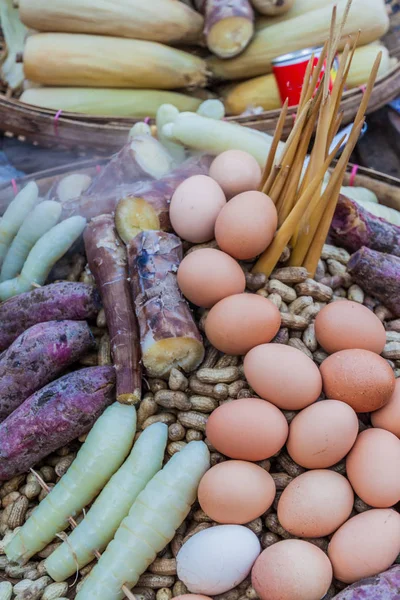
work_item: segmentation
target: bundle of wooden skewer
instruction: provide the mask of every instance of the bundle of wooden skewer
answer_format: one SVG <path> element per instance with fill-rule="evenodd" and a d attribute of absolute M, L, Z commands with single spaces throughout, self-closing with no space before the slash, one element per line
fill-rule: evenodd
<path fill-rule="evenodd" d="M 339 130 L 343 116 L 339 109 L 347 78 L 357 44 L 358 34 L 354 40 L 349 39 L 342 54 L 334 83 L 330 86 L 331 70 L 352 0 L 349 0 L 342 20 L 336 33 L 336 7 L 333 8 L 329 40 L 325 43 L 316 66 L 313 55 L 308 64 L 303 84 L 299 106 L 293 128 L 279 157 L 276 156 L 286 117 L 288 105 L 284 105 L 276 128 L 272 145 L 263 173 L 260 190 L 269 195 L 278 210 L 278 230 L 273 241 L 254 266 L 253 272 L 270 275 L 277 263 L 285 247 L 289 246 L 291 250 L 290 265 L 307 267 L 310 277 L 314 276 L 324 243 L 327 237 L 338 199 L 347 165 L 363 126 L 365 113 L 380 65 L 381 53 L 377 56 L 349 136 L 339 159 L 326 186 L 325 177 L 346 136 L 342 137 L 334 148 L 330 150 L 334 139 Z M 316 129 L 312 151 L 305 169 L 304 166 L 311 138 Z"/>

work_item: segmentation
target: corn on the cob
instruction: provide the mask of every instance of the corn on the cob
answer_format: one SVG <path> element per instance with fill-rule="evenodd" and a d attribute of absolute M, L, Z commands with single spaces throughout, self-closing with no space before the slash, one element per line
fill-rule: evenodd
<path fill-rule="evenodd" d="M 101 116 L 126 117 L 138 118 L 147 116 L 155 117 L 160 106 L 164 104 L 173 104 L 179 111 L 196 111 L 203 100 L 175 92 L 155 90 L 138 90 L 91 88 L 76 88 L 44 87 L 42 88 L 32 88 L 24 91 L 20 98 L 22 102 L 44 108 Z"/>
<path fill-rule="evenodd" d="M 288 12 L 293 6 L 295 0 L 252 0 L 253 5 L 256 10 L 262 14 L 270 16 L 275 16 L 284 14 Z"/>
<path fill-rule="evenodd" d="M 154 42 L 95 35 L 56 33 L 40 33 L 27 38 L 23 57 L 25 77 L 34 82 L 52 86 L 61 86 L 170 89 L 206 85 L 206 65 L 203 60 L 188 53 Z"/>
<path fill-rule="evenodd" d="M 182 3 L 174 0 L 100 0 L 19 0 L 19 11 L 22 22 L 28 27 L 38 31 L 88 33 L 108 35 L 169 43 L 187 41 L 196 41 L 200 37 L 203 26 L 203 19 L 201 15 Z"/>
<path fill-rule="evenodd" d="M 239 56 L 229 60 L 223 60 L 213 57 L 209 60 L 209 65 L 215 77 L 226 80 L 241 79 L 251 76 L 263 75 L 271 71 L 271 60 L 283 54 L 301 49 L 306 45 L 311 46 L 322 45 L 329 36 L 332 7 L 331 5 L 294 18 L 287 22 L 278 23 L 259 31 L 245 51 Z M 347 36 L 355 34 L 361 29 L 358 44 L 363 45 L 376 40 L 388 31 L 389 21 L 384 0 L 354 0 L 344 27 L 342 45 L 346 42 Z M 337 4 L 337 21 L 341 22 L 348 0 L 340 0 Z"/>
<path fill-rule="evenodd" d="M 222 93 L 227 113 L 234 115 L 238 115 L 250 108 L 262 107 L 265 111 L 277 109 L 281 106 L 281 101 L 277 84 L 273 74 L 261 76 L 227 87 Z M 382 58 L 378 73 L 378 78 L 383 76 L 392 68 L 392 60 L 386 47 L 378 43 L 374 43 L 356 49 L 349 72 L 347 82 L 348 89 L 352 89 L 358 87 L 367 82 L 370 73 L 375 60 L 379 52 L 382 51 Z"/>

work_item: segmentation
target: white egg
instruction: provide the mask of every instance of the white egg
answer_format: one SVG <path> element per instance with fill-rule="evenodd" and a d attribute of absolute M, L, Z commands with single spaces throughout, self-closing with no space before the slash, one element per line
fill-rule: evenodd
<path fill-rule="evenodd" d="M 177 556 L 177 573 L 179 578 L 186 585 L 190 592 L 199 594 L 214 595 L 223 593 L 233 588 L 242 582 L 248 575 L 261 550 L 258 538 L 250 529 L 239 525 L 221 525 L 200 532 L 191 537 L 182 547 Z"/>

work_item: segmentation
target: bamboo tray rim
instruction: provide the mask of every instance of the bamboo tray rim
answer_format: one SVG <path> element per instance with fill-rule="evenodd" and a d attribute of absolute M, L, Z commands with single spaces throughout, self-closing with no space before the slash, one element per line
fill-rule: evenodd
<path fill-rule="evenodd" d="M 70 111 L 61 111 L 36 106 L 25 103 L 17 98 L 9 97 L 4 93 L 0 93 L 0 104 L 34 115 L 48 116 L 54 119 L 59 112 L 58 121 L 66 121 L 78 123 L 84 122 L 87 127 L 91 124 L 96 125 L 110 126 L 110 128 L 117 129 L 121 126 L 121 130 L 134 123 L 142 120 L 146 117 L 122 117 L 94 115 Z M 282 108 L 279 108 L 252 115 L 231 115 L 226 117 L 226 121 L 232 121 L 243 124 L 246 123 L 256 123 L 267 119 L 273 121 L 278 119 L 281 109 Z M 374 89 L 382 88 L 394 75 L 400 74 L 400 60 L 384 75 L 378 79 L 375 84 Z M 344 92 L 342 104 L 354 100 L 358 97 L 362 98 L 363 92 L 363 86 L 360 86 Z M 288 114 L 292 114 L 296 112 L 298 106 L 293 106 L 288 109 Z M 150 122 L 154 123 L 155 119 L 151 117 Z M 394 58 L 392 50 L 390 56 Z M 398 91 L 400 92 L 400 82 Z"/>

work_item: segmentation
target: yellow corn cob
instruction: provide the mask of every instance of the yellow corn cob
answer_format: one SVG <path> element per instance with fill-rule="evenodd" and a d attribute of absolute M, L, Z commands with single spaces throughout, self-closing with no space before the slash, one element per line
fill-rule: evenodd
<path fill-rule="evenodd" d="M 151 0 L 147 1 L 139 0 L 19 0 L 19 11 L 22 22 L 28 27 L 37 31 L 90 33 L 149 40 L 169 43 L 195 40 L 199 38 L 202 32 L 203 24 L 203 19 L 201 15 L 182 3 L 175 0 Z"/>
<path fill-rule="evenodd" d="M 188 53 L 154 42 L 95 35 L 56 33 L 40 33 L 27 38 L 23 57 L 25 77 L 34 82 L 52 86 L 63 86 L 129 88 L 171 89 L 206 85 L 206 63 L 201 59 Z"/>
<path fill-rule="evenodd" d="M 315 46 L 322 45 L 329 36 L 332 8 L 332 4 L 324 7 L 258 31 L 253 40 L 245 51 L 239 56 L 229 60 L 223 60 L 213 57 L 209 60 L 208 64 L 216 78 L 227 80 L 241 79 L 264 74 L 271 72 L 271 61 L 280 55 L 299 50 L 307 46 Z M 384 0 L 353 0 L 346 24 L 343 31 L 343 46 L 346 41 L 347 36 L 356 34 L 360 29 L 359 45 L 363 45 L 376 40 L 388 31 L 389 21 Z M 347 0 L 339 0 L 337 4 L 337 21 L 340 22 L 344 14 Z"/>
<path fill-rule="evenodd" d="M 175 92 L 155 90 L 137 90 L 93 88 L 66 88 L 44 87 L 42 88 L 33 88 L 25 90 L 20 98 L 22 102 L 44 108 L 67 111 L 91 115 L 140 118 L 146 116 L 155 117 L 160 106 L 164 104 L 173 104 L 180 111 L 196 111 L 203 100 Z"/>

